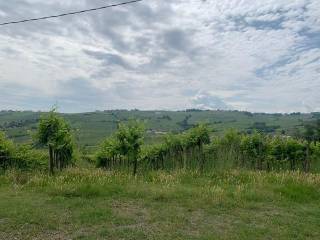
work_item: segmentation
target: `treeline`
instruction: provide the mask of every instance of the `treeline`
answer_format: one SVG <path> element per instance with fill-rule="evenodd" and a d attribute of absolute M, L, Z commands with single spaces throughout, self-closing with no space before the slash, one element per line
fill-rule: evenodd
<path fill-rule="evenodd" d="M 40 120 L 38 119 L 28 119 L 26 120 L 19 120 L 15 121 L 5 122 L 1 125 L 0 124 L 0 129 L 16 128 L 23 127 L 30 125 L 35 124 Z"/>
<path fill-rule="evenodd" d="M 257 170 L 276 171 L 283 170 L 320 171 L 320 121 L 306 125 L 305 130 L 299 137 L 291 137 L 283 135 L 269 135 L 257 132 L 249 133 L 240 133 L 235 130 L 231 130 L 222 136 L 215 136 L 213 131 L 206 124 L 199 124 L 190 129 L 179 134 L 165 134 L 162 142 L 157 144 L 149 145 L 144 142 L 145 128 L 141 121 L 132 120 L 125 124 L 119 123 L 116 132 L 101 143 L 93 157 L 82 157 L 95 163 L 97 167 L 109 170 L 124 170 L 131 171 L 134 175 L 140 172 L 152 170 L 163 170 L 190 169 L 202 171 L 210 171 L 231 168 L 241 168 Z M 6 169 L 11 168 L 30 169 L 44 168 L 52 174 L 56 171 L 75 163 L 80 156 L 73 140 L 72 130 L 67 122 L 54 111 L 40 118 L 37 132 L 33 137 L 33 143 L 29 145 L 16 145 L 6 138 L 4 134 L 0 133 L 0 169 Z"/>

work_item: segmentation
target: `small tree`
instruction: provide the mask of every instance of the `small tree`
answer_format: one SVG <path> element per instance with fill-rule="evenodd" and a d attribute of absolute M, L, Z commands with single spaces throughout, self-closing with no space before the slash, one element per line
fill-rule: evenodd
<path fill-rule="evenodd" d="M 200 124 L 194 128 L 190 130 L 190 135 L 192 136 L 194 147 L 198 148 L 198 160 L 200 164 L 200 169 L 203 170 L 204 170 L 205 159 L 203 151 L 203 146 L 210 143 L 210 135 L 209 133 L 210 131 L 207 125 L 205 124 Z"/>
<path fill-rule="evenodd" d="M 141 147 L 143 143 L 144 131 L 144 125 L 140 122 L 135 120 L 131 120 L 128 124 L 124 124 L 120 123 L 118 127 L 118 130 L 115 135 L 118 140 L 119 146 L 120 151 L 122 155 L 127 155 L 129 160 L 133 163 L 133 175 L 136 175 L 137 171 L 138 157 Z"/>
<path fill-rule="evenodd" d="M 37 138 L 40 144 L 46 145 L 48 147 L 49 155 L 49 171 L 52 175 L 54 172 L 54 167 L 60 170 L 68 164 L 69 164 L 72 159 L 73 155 L 73 144 L 71 131 L 70 127 L 64 119 L 58 116 L 54 108 L 47 116 L 43 116 L 40 120 L 38 129 Z"/>
<path fill-rule="evenodd" d="M 195 158 L 194 153 L 197 153 L 197 160 L 200 161 L 200 166 L 202 169 L 204 164 L 203 149 L 203 145 L 206 144 L 210 143 L 209 129 L 208 129 L 207 125 L 203 124 L 200 124 L 193 128 L 192 128 L 185 132 L 181 135 L 182 139 L 181 141 L 183 145 L 183 149 L 185 154 L 184 159 L 184 163 L 183 165 L 185 169 L 187 168 L 187 164 L 188 158 L 191 159 Z"/>
<path fill-rule="evenodd" d="M 169 155 L 170 159 L 174 165 L 174 162 L 178 162 L 178 164 L 182 165 L 183 161 L 183 152 L 184 146 L 183 148 L 183 143 L 181 135 L 175 135 L 171 133 L 170 133 L 165 136 L 164 148 L 168 149 L 167 150 L 167 155 Z"/>
<path fill-rule="evenodd" d="M 97 162 L 97 166 L 111 169 L 113 166 L 114 162 L 116 159 L 120 154 L 120 145 L 117 139 L 113 136 L 111 136 L 102 142 L 98 151 L 96 155 Z"/>
<path fill-rule="evenodd" d="M 242 137 L 241 143 L 240 147 L 242 152 L 243 157 L 246 158 L 250 159 L 251 163 L 251 167 L 261 170 L 263 169 L 263 164 L 266 159 L 267 152 L 268 148 L 267 143 L 265 136 L 260 133 L 256 132 L 254 134 L 250 135 L 246 135 Z"/>

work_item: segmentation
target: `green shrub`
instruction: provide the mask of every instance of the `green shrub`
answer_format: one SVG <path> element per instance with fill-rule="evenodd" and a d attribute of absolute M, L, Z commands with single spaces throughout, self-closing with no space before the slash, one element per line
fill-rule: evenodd
<path fill-rule="evenodd" d="M 311 144 L 311 152 L 312 170 L 315 172 L 319 172 L 320 170 L 320 142 L 316 142 L 316 143 Z"/>
<path fill-rule="evenodd" d="M 47 169 L 47 165 L 48 157 L 47 153 L 42 150 L 33 149 L 31 145 L 20 145 L 15 147 L 13 167 L 19 169 L 32 171 L 30 170 L 45 170 Z"/>
<path fill-rule="evenodd" d="M 242 137 L 240 147 L 243 159 L 245 159 L 247 163 L 244 163 L 245 166 L 249 166 L 254 169 L 257 169 L 262 170 L 268 168 L 266 165 L 266 160 L 268 145 L 266 137 L 263 134 L 255 132 L 254 134 L 250 135 L 245 135 Z"/>
<path fill-rule="evenodd" d="M 8 140 L 3 132 L 0 132 L 0 168 L 5 170 L 5 169 L 9 168 L 12 164 L 14 152 L 14 145 L 12 141 Z"/>
<path fill-rule="evenodd" d="M 2 170 L 13 169 L 11 168 L 22 170 L 42 170 L 46 168 L 46 162 L 48 157 L 43 151 L 39 150 L 33 149 L 31 145 L 16 145 L 11 141 L 6 138 L 4 133 L 0 132 L 0 167 Z"/>
<path fill-rule="evenodd" d="M 270 164 L 272 168 L 294 170 L 301 169 L 305 163 L 307 150 L 305 141 L 298 140 L 291 138 L 286 138 L 278 136 L 270 140 L 269 145 L 269 156 Z"/>
<path fill-rule="evenodd" d="M 75 159 L 74 152 L 74 146 L 73 137 L 71 132 L 71 128 L 67 122 L 61 117 L 56 113 L 55 108 L 47 115 L 42 116 L 39 123 L 37 135 L 36 136 L 39 143 L 48 147 L 49 161 L 49 170 L 52 175 L 55 169 L 61 170 L 69 165 Z"/>
<path fill-rule="evenodd" d="M 110 137 L 102 142 L 100 145 L 99 149 L 96 154 L 95 159 L 96 157 L 96 161 L 97 167 L 112 168 L 117 158 L 120 154 L 119 153 L 120 149 L 119 144 L 116 138 L 114 137 Z"/>
<path fill-rule="evenodd" d="M 133 175 L 137 174 L 138 160 L 139 156 L 143 142 L 144 134 L 144 124 L 138 121 L 132 120 L 128 124 L 124 124 L 120 123 L 117 130 L 114 135 L 102 142 L 98 151 L 96 155 L 97 165 L 98 167 L 102 167 L 112 169 L 116 167 L 120 167 L 133 165 Z"/>

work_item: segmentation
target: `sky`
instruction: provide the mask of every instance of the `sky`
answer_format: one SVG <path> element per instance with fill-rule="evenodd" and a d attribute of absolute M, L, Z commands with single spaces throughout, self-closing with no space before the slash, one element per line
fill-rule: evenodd
<path fill-rule="evenodd" d="M 0 110 L 47 110 L 57 103 L 61 112 L 82 112 L 111 109 L 178 110 L 191 108 L 208 109 L 239 110 L 257 112 L 315 112 L 320 110 L 320 0 L 145 0 L 141 2 L 84 14 L 35 22 L 0 27 Z M 0 22 L 11 21 L 86 9 L 121 2 L 122 0 L 12 0 L 0 2 Z"/>

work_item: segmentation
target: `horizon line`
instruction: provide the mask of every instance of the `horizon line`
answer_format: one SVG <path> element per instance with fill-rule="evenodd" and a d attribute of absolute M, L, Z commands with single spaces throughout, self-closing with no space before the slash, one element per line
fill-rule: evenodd
<path fill-rule="evenodd" d="M 316 111 L 304 112 L 295 111 L 285 112 L 260 112 L 244 110 L 230 109 L 199 109 L 195 108 L 179 109 L 175 110 L 165 109 L 153 109 L 151 110 L 134 108 L 132 109 L 126 109 L 117 108 L 113 109 L 96 110 L 88 111 L 71 112 L 65 111 L 57 111 L 58 113 L 65 114 L 74 114 L 95 113 L 100 112 L 121 111 L 129 111 L 152 112 L 204 112 L 208 111 L 217 112 L 239 112 L 255 114 L 265 114 L 272 115 L 279 114 L 283 115 L 304 114 L 315 114 L 320 113 L 320 112 Z M 4 109 L 0 109 L 0 113 L 3 112 L 21 112 L 46 113 L 51 111 L 49 110 L 32 110 L 28 109 L 24 110 Z"/>

